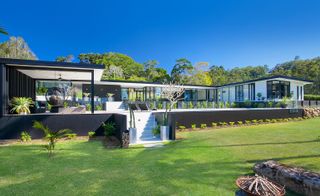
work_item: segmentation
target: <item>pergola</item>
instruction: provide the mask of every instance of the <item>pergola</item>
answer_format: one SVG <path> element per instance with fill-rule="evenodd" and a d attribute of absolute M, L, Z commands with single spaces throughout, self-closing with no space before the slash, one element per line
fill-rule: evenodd
<path fill-rule="evenodd" d="M 24 96 L 33 97 L 35 94 L 35 81 L 38 80 L 53 80 L 53 81 L 61 79 L 71 81 L 79 81 L 90 82 L 91 86 L 91 95 L 95 95 L 94 88 L 95 81 L 100 81 L 100 79 L 104 69 L 104 66 L 102 65 L 79 63 L 55 62 L 48 61 L 26 60 L 14 59 L 0 58 L 0 91 L 1 95 L 0 100 L 0 116 L 4 116 L 7 112 L 7 108 L 9 103 L 9 99 L 13 96 Z M 91 101 L 91 113 L 94 113 L 94 100 L 92 97 Z"/>

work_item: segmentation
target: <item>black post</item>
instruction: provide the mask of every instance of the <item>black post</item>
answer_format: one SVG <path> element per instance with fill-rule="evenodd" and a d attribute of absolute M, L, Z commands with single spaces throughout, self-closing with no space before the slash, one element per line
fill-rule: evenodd
<path fill-rule="evenodd" d="M 94 71 L 92 71 L 91 74 L 91 113 L 94 114 L 94 93 L 95 95 L 94 86 Z"/>
<path fill-rule="evenodd" d="M 0 64 L 0 117 L 4 115 L 4 102 L 5 104 L 4 97 L 5 99 L 4 90 L 5 81 L 4 74 L 4 65 L 2 64 Z"/>

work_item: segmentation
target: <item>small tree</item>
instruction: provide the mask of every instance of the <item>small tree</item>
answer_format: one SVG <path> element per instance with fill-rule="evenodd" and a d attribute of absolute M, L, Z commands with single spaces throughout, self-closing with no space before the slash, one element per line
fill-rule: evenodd
<path fill-rule="evenodd" d="M 44 140 L 45 138 L 48 142 L 48 144 L 44 146 L 47 150 L 50 158 L 51 154 L 52 155 L 55 148 L 56 142 L 60 139 L 68 136 L 68 134 L 72 132 L 70 129 L 62 129 L 57 131 L 53 131 L 49 129 L 49 127 L 38 121 L 34 121 L 33 126 L 33 128 L 43 131 L 43 132 L 45 135 Z"/>
<path fill-rule="evenodd" d="M 161 93 L 163 97 L 169 101 L 169 107 L 166 107 L 166 109 L 163 123 L 167 125 L 168 117 L 168 113 L 172 110 L 174 106 L 179 100 L 183 100 L 183 98 L 182 96 L 185 90 L 184 86 L 177 83 L 171 82 L 167 84 L 162 88 L 162 92 Z"/>

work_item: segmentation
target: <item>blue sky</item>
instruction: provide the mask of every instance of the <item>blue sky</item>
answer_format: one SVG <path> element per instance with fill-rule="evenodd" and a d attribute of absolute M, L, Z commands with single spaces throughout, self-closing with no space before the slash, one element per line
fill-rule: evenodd
<path fill-rule="evenodd" d="M 163 67 L 170 71 L 176 59 L 184 57 L 194 62 L 206 61 L 213 65 L 223 65 L 228 68 L 250 65 L 267 65 L 271 67 L 278 63 L 290 60 L 298 55 L 302 58 L 308 58 L 320 56 L 320 15 L 318 9 L 320 5 L 320 1 L 302 0 L 223 0 L 219 1 L 211 0 L 182 1 L 176 0 L 162 0 L 156 1 L 144 0 L 128 1 L 124 0 L 104 1 L 93 0 L 89 1 L 80 0 L 74 1 L 69 0 L 41 1 L 10 0 L 1 2 L 0 25 L 6 28 L 12 35 L 24 37 L 32 49 L 41 60 L 54 60 L 56 56 L 93 52 L 101 53 L 110 51 L 123 53 L 132 57 L 140 63 L 150 59 L 157 59 Z M 5 40 L 5 36 L 0 36 L 0 42 Z"/>

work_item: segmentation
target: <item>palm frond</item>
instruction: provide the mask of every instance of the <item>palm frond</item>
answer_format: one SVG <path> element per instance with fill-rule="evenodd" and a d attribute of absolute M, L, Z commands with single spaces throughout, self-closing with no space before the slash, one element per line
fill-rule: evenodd
<path fill-rule="evenodd" d="M 8 33 L 5 29 L 0 27 L 0 33 L 6 35 L 8 35 Z"/>
<path fill-rule="evenodd" d="M 51 131 L 50 130 L 48 126 L 46 126 L 42 123 L 38 121 L 34 121 L 33 124 L 33 128 L 38 129 L 43 131 L 46 137 L 48 136 L 46 135 L 49 135 Z"/>
<path fill-rule="evenodd" d="M 58 139 L 62 138 L 68 136 L 66 135 L 72 132 L 72 130 L 68 129 L 62 129 L 56 132 L 55 133 L 55 138 Z"/>

